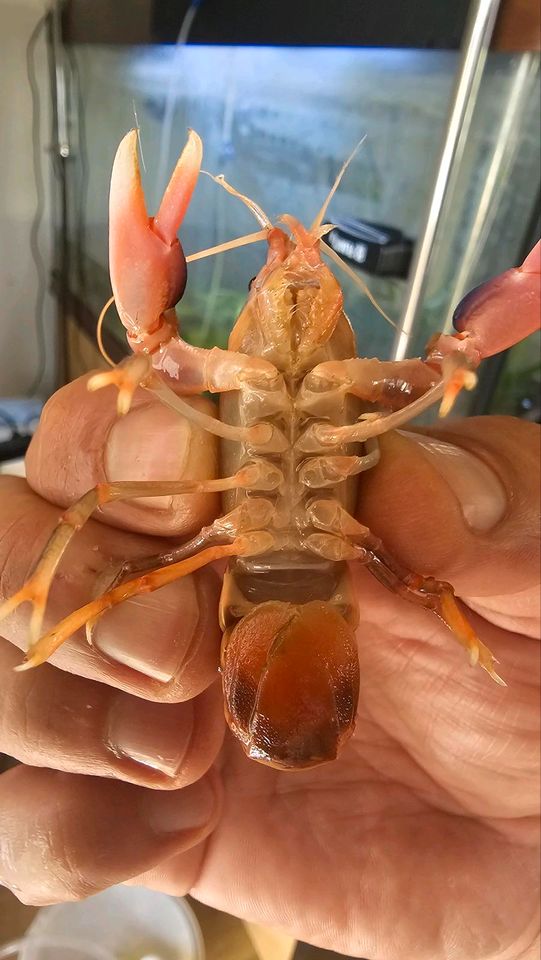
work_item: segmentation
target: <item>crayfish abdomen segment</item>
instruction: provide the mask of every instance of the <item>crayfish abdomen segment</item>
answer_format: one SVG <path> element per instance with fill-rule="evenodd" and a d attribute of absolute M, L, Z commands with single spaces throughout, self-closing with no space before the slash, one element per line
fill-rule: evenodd
<path fill-rule="evenodd" d="M 269 601 L 256 607 L 224 635 L 222 647 L 222 668 L 226 715 L 231 729 L 242 743 L 249 757 L 281 769 L 301 769 L 335 759 L 342 744 L 353 732 L 359 692 L 359 665 L 353 628 L 330 603 L 318 601 L 302 604 Z"/>

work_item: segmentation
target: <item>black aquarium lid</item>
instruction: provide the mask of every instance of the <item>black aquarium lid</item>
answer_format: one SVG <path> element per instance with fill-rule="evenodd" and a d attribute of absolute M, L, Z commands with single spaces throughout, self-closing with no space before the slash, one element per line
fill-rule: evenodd
<path fill-rule="evenodd" d="M 373 47 L 443 49 L 457 49 L 460 45 L 470 0 L 455 0 L 451 3 L 426 0 L 295 0 L 199 0 L 197 12 L 190 31 L 189 42 L 197 44 Z M 176 41 L 181 23 L 190 3 L 185 0 L 66 0 L 63 12 L 63 31 L 65 40 L 74 43 L 130 44 L 172 43 Z"/>

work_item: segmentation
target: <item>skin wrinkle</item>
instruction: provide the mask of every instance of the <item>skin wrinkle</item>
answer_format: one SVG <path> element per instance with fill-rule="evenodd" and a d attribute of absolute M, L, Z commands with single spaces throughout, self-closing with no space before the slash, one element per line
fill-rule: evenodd
<path fill-rule="evenodd" d="M 375 688 L 373 675 L 368 680 L 368 687 L 367 687 L 371 700 L 377 702 L 378 698 L 378 688 Z M 393 712 L 393 708 L 390 710 L 384 711 L 380 710 L 378 714 L 379 722 L 385 724 L 385 715 L 392 714 Z M 413 722 L 409 724 L 409 713 L 408 715 L 408 721 L 409 729 L 415 733 L 418 733 L 416 726 L 417 721 Z M 397 732 L 393 727 L 391 730 L 391 735 L 397 737 Z M 425 740 L 429 740 L 430 736 L 428 732 L 423 739 Z M 473 675 L 470 679 L 470 688 L 473 678 Z M 381 695 L 381 685 L 379 688 L 379 695 Z M 404 719 L 402 719 L 402 728 L 404 725 Z M 444 681 L 445 686 L 449 681 Z M 462 682 L 461 678 L 458 678 L 461 684 Z M 434 722 L 436 722 L 436 715 L 434 718 Z M 454 796 L 458 799 L 456 792 Z M 500 720 L 503 719 L 500 713 Z M 370 705 L 365 703 L 365 707 Z"/>
<path fill-rule="evenodd" d="M 95 892 L 93 885 L 87 879 L 83 871 L 78 867 L 77 854 L 72 855 L 68 838 L 64 835 L 62 811 L 58 809 L 56 818 L 47 834 L 48 854 L 45 859 L 47 866 L 66 889 L 68 896 L 68 900 L 76 900 L 90 896 Z"/>
<path fill-rule="evenodd" d="M 17 520 L 14 518 L 3 532 L 0 542 L 0 554 L 2 557 L 2 562 L 0 566 L 0 595 L 4 600 L 9 594 L 9 587 L 7 592 L 4 588 L 4 580 L 6 576 L 6 572 L 10 569 L 12 557 L 18 549 L 19 545 L 15 537 L 10 544 L 9 538 L 12 531 L 17 525 Z M 3 554 L 3 547 L 5 540 L 9 544 L 7 553 Z"/>
<path fill-rule="evenodd" d="M 19 724 L 12 722 L 12 717 L 17 717 L 17 711 L 13 709 L 16 701 L 16 691 L 13 684 L 9 684 L 7 691 L 3 689 L 0 704 L 0 730 L 3 736 L 4 730 L 12 735 L 15 741 L 19 741 L 24 744 L 28 734 L 26 721 L 23 726 L 23 730 L 19 730 Z"/>
<path fill-rule="evenodd" d="M 208 847 L 212 842 L 215 828 L 219 821 L 225 801 L 225 794 L 222 779 L 214 770 L 210 769 L 208 773 L 206 774 L 213 789 L 215 802 L 214 809 L 214 817 L 212 818 L 205 835 L 197 845 L 201 850 L 201 855 L 194 875 L 194 879 L 192 885 L 185 891 L 188 893 L 197 886 L 200 877 L 206 861 Z"/>
<path fill-rule="evenodd" d="M 316 939 L 321 943 L 321 923 L 317 923 L 312 928 L 314 934 L 313 939 Z M 205 897 L 203 893 L 202 899 L 213 904 L 214 900 L 212 897 Z M 251 909 L 249 910 L 243 910 L 243 915 L 252 915 L 254 911 Z M 328 944 L 337 947 L 336 940 L 333 944 L 332 940 Z M 313 938 L 307 938 L 303 933 L 304 939 L 311 939 Z M 393 955 L 386 952 L 385 955 L 389 956 Z M 346 941 L 351 945 L 351 939 Z M 199 891 L 195 890 L 196 893 L 199 897 Z M 275 923 L 275 917 L 271 918 Z M 238 902 L 237 904 L 237 913 L 238 911 Z M 349 948 L 351 952 L 351 946 Z M 403 950 L 401 952 L 403 956 Z"/>
<path fill-rule="evenodd" d="M 179 766 L 177 776 L 180 777 L 186 776 L 186 771 L 193 756 L 199 757 L 203 752 L 201 745 L 201 731 L 204 717 L 200 715 L 198 719 L 194 710 L 193 712 L 192 725 L 189 738 L 186 749 L 182 758 L 182 762 Z M 203 767 L 202 774 L 206 774 L 211 767 L 214 757 L 213 755 Z M 211 686 L 199 696 L 205 698 L 210 691 Z M 217 746 L 217 750 L 219 750 L 223 741 L 223 737 L 221 737 Z M 201 700 L 198 705 L 201 707 Z"/>
<path fill-rule="evenodd" d="M 38 716 L 34 719 L 32 715 L 33 702 L 39 698 L 39 689 L 40 678 L 36 676 L 31 679 L 29 686 L 25 688 L 24 707 L 22 713 L 22 728 L 18 734 L 17 739 L 22 749 L 27 742 L 35 742 L 36 748 L 39 752 L 41 746 L 40 741 L 40 730 L 46 729 L 47 723 L 42 722 L 48 718 Z M 17 697 L 13 686 L 12 693 L 13 701 Z"/>
<path fill-rule="evenodd" d="M 198 579 L 194 578 L 193 583 L 196 601 L 197 617 L 196 624 L 190 641 L 187 646 L 178 668 L 179 672 L 183 670 L 188 666 L 192 664 L 199 645 L 199 638 L 205 635 L 204 625 L 207 625 L 203 623 L 207 618 L 205 601 L 201 594 L 201 586 Z"/>
<path fill-rule="evenodd" d="M 462 807 L 465 808 L 465 815 L 472 816 L 472 809 L 468 809 L 466 798 L 473 795 L 462 785 L 458 792 L 448 781 L 445 785 L 447 790 Z M 415 722 L 411 719 L 409 714 L 402 715 L 402 723 L 404 730 L 408 734 L 408 738 L 411 742 L 412 737 L 416 732 Z M 413 758 L 416 763 L 420 764 L 421 768 L 430 776 L 430 771 L 424 766 L 419 757 L 419 751 L 412 754 L 408 746 L 403 744 Z M 384 720 L 385 716 L 384 711 L 379 718 L 378 723 L 385 728 Z M 474 766 L 474 762 L 470 755 L 467 759 L 470 765 Z M 426 731 L 425 740 L 430 740 L 433 744 L 434 742 Z M 388 735 L 393 737 L 393 732 L 387 728 Z M 431 754 L 429 760 L 431 764 L 435 761 Z M 447 720 L 452 722 L 453 718 L 448 716 Z M 434 715 L 433 723 L 436 723 L 437 719 Z M 478 765 L 481 770 L 480 761 Z M 463 759 L 460 763 L 464 763 Z"/>
<path fill-rule="evenodd" d="M 314 937 L 318 937 L 320 942 L 321 925 L 319 922 L 315 922 L 313 927 Z M 311 839 L 312 841 L 319 836 L 319 830 L 311 831 Z M 250 911 L 242 911 L 244 916 L 250 915 Z M 334 851 L 331 847 L 331 859 L 334 859 Z M 305 814 L 306 812 L 303 806 L 303 822 L 305 819 Z M 337 946 L 330 941 L 328 945 Z M 355 809 L 352 806 L 352 815 Z M 329 793 L 332 793 L 332 789 L 329 789 Z M 284 818 L 288 823 L 288 817 Z M 275 923 L 275 919 L 273 917 L 273 923 Z M 304 939 L 311 939 L 310 937 L 306 938 Z M 238 905 L 237 907 L 237 913 L 238 911 Z"/>
<path fill-rule="evenodd" d="M 414 775 L 422 777 L 425 786 L 413 783 L 414 778 L 409 777 L 409 782 L 405 785 L 405 789 L 412 791 L 422 805 L 429 807 L 435 795 L 441 796 L 441 790 L 440 786 L 433 776 L 419 764 L 415 757 L 408 753 L 405 748 L 401 747 L 405 759 L 414 765 Z M 459 800 L 449 797 L 443 812 L 453 815 L 468 816 L 468 811 Z M 380 781 L 388 782 L 384 772 L 367 758 L 365 750 L 362 754 L 363 763 L 376 774 Z M 380 756 L 381 746 L 375 756 Z M 394 744 L 395 754 L 398 748 Z"/>
<path fill-rule="evenodd" d="M 37 831 L 33 828 L 29 845 L 38 849 L 40 858 L 44 868 L 58 878 L 71 896 L 67 899 L 76 899 L 77 895 L 76 890 L 80 890 L 87 895 L 93 891 L 86 883 L 85 878 L 81 875 L 76 863 L 70 863 L 68 848 L 64 835 L 65 812 L 61 807 L 58 800 L 54 799 L 50 818 L 47 825 L 37 824 Z M 80 886 L 73 883 L 74 877 L 79 880 Z M 25 841 L 23 849 L 27 853 L 27 845 Z M 18 856 L 23 854 L 19 849 Z"/>
<path fill-rule="evenodd" d="M 24 552 L 24 556 L 27 562 L 24 568 L 24 574 L 21 580 L 21 585 L 30 576 L 35 565 L 34 557 L 45 545 L 54 527 L 49 528 L 44 535 L 39 523 L 32 523 L 32 516 L 27 514 L 23 523 L 21 524 L 20 518 L 13 519 L 2 533 L 0 540 L 0 587 L 2 599 L 10 594 L 13 589 L 12 584 L 8 583 L 8 592 L 4 588 L 4 582 L 14 556 L 21 557 L 20 546 L 23 532 L 26 536 L 31 533 L 30 549 Z M 9 537 L 12 532 L 17 529 L 19 525 L 23 527 L 19 536 L 13 538 L 10 544 Z M 3 555 L 2 548 L 6 540 L 9 545 L 7 554 Z M 39 549 L 35 546 L 37 542 Z"/>
<path fill-rule="evenodd" d="M 340 902 L 344 910 L 344 919 L 338 926 L 346 942 L 350 942 L 351 937 L 357 949 L 361 950 L 365 949 L 365 942 L 364 938 L 357 940 L 355 933 L 363 919 L 365 908 L 368 914 L 372 897 L 379 885 L 377 877 L 367 883 L 366 879 L 357 887 L 353 886 L 345 891 L 346 895 Z M 379 868 L 379 874 L 387 872 L 385 860 L 375 860 L 371 854 L 369 841 L 366 845 L 367 852 L 370 857 L 370 869 L 363 869 L 359 866 L 357 873 L 359 877 L 368 878 Z M 418 812 L 413 811 L 409 814 L 400 814 L 394 818 L 398 823 L 416 816 Z M 321 925 L 316 921 L 313 930 L 313 936 L 319 938 L 321 934 Z M 327 859 L 331 870 L 335 851 L 331 848 L 327 853 Z M 370 823 L 363 827 L 362 834 L 368 837 L 370 833 Z M 356 850 L 362 849 L 362 844 L 356 843 Z M 382 812 L 382 820 L 388 819 Z M 426 816 L 431 816 L 429 811 Z M 351 896 L 347 895 L 351 890 Z M 366 908 L 362 905 L 366 902 Z M 426 932 L 426 923 L 424 933 Z"/>

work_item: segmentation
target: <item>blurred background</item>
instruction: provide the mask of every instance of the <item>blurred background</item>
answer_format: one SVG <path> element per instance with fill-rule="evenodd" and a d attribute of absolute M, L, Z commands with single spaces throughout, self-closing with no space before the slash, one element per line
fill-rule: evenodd
<path fill-rule="evenodd" d="M 262 5 L 237 0 L 71 0 L 52 4 L 39 0 L 0 0 L 0 55 L 3 95 L 0 106 L 0 290 L 0 454 L 4 462 L 25 447 L 44 399 L 64 381 L 102 363 L 95 349 L 96 319 L 110 292 L 107 264 L 107 213 L 110 170 L 117 144 L 129 128 L 139 125 L 149 211 L 154 211 L 190 126 L 205 140 L 204 168 L 224 175 L 274 217 L 288 211 L 305 221 L 312 219 L 345 157 L 361 137 L 366 137 L 328 211 L 339 227 L 330 240 L 367 282 L 387 313 L 407 330 L 400 339 L 347 279 L 343 280 L 347 309 L 357 334 L 359 354 L 384 358 L 421 354 L 430 334 L 449 327 L 454 306 L 471 286 L 521 261 L 539 234 L 540 139 L 539 8 L 536 0 L 457 0 L 456 4 L 417 2 L 406 17 L 402 0 L 313 2 L 309 10 L 277 0 Z M 265 252 L 260 244 L 194 263 L 179 311 L 184 337 L 195 344 L 223 346 Z M 525 342 L 484 364 L 479 389 L 461 400 L 463 413 L 503 412 L 539 420 L 539 334 Z M 250 213 L 209 179 L 202 176 L 181 232 L 187 254 L 253 230 Z M 105 344 L 116 360 L 125 353 L 124 336 L 112 310 L 106 326 Z"/>
<path fill-rule="evenodd" d="M 102 364 L 94 339 L 98 314 L 109 297 L 107 219 L 110 170 L 118 142 L 131 127 L 139 126 L 144 164 L 143 177 L 150 214 L 154 211 L 191 126 L 204 138 L 204 168 L 227 179 L 259 203 L 272 219 L 287 211 L 308 222 L 313 218 L 345 158 L 362 137 L 366 137 L 329 209 L 329 219 L 340 226 L 330 239 L 405 333 L 399 338 L 353 285 L 341 277 L 360 355 L 393 358 L 420 354 L 432 333 L 449 328 L 454 305 L 477 283 L 521 261 L 540 234 L 540 141 L 539 6 L 537 0 L 415 0 L 313 0 L 309 3 L 242 0 L 0 0 L 0 469 L 10 469 L 25 450 L 44 401 L 62 383 Z M 194 344 L 223 346 L 265 252 L 259 244 L 193 264 L 179 312 L 183 336 Z M 540 341 L 537 335 L 484 364 L 477 391 L 461 399 L 463 413 L 503 412 L 540 421 Z M 181 231 L 186 254 L 255 230 L 249 213 L 208 178 L 202 176 Z M 290 957 L 295 946 L 270 939 L 268 950 L 235 926 L 207 918 L 212 958 Z M 116 361 L 127 352 L 123 333 L 112 310 L 105 331 L 105 345 Z M 20 916 L 7 906 L 0 915 Z"/>

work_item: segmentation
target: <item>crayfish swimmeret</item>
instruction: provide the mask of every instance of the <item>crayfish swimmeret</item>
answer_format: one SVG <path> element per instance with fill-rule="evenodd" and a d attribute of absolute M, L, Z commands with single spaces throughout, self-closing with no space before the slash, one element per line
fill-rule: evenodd
<path fill-rule="evenodd" d="M 252 210 L 260 230 L 188 258 L 193 259 L 265 239 L 269 252 L 230 335 L 228 350 L 196 348 L 180 339 L 175 308 L 186 284 L 186 258 L 176 236 L 197 181 L 202 157 L 201 139 L 192 131 L 154 218 L 147 215 L 140 177 L 135 130 L 122 140 L 113 166 L 110 203 L 110 270 L 114 299 L 133 354 L 112 370 L 92 376 L 89 389 L 118 386 L 118 413 L 125 414 L 139 385 L 157 396 L 162 402 L 220 438 L 222 478 L 188 482 L 119 482 L 98 484 L 63 514 L 28 582 L 0 607 L 2 617 L 27 600 L 33 604 L 29 648 L 23 670 L 41 663 L 84 624 L 91 642 L 95 619 L 125 598 L 157 588 L 222 558 L 228 558 L 219 610 L 223 636 L 221 662 L 226 716 L 231 729 L 251 758 L 281 768 L 302 768 L 333 759 L 353 730 L 360 687 L 355 631 L 359 617 L 348 574 L 349 564 L 362 563 L 387 588 L 437 614 L 468 653 L 497 683 L 493 657 L 462 614 L 449 584 L 407 570 L 388 553 L 381 541 L 354 518 L 358 474 L 378 464 L 378 436 L 403 425 L 438 401 L 446 414 L 461 387 L 473 388 L 479 361 L 516 343 L 539 326 L 540 244 L 520 266 L 477 288 L 463 300 L 455 314 L 456 335 L 434 337 L 424 358 L 393 362 L 357 358 L 353 332 L 344 311 L 341 287 L 324 258 L 357 277 L 325 242 L 327 205 L 345 168 L 309 229 L 287 214 L 275 226 L 258 206 L 219 177 L 222 186 Z M 222 492 L 223 515 L 192 539 L 165 554 L 118 565 L 99 596 L 40 636 L 51 580 L 73 535 L 99 507 L 111 501 L 210 491 Z M 215 419 L 182 398 L 207 391 L 220 395 L 220 416 Z"/>

